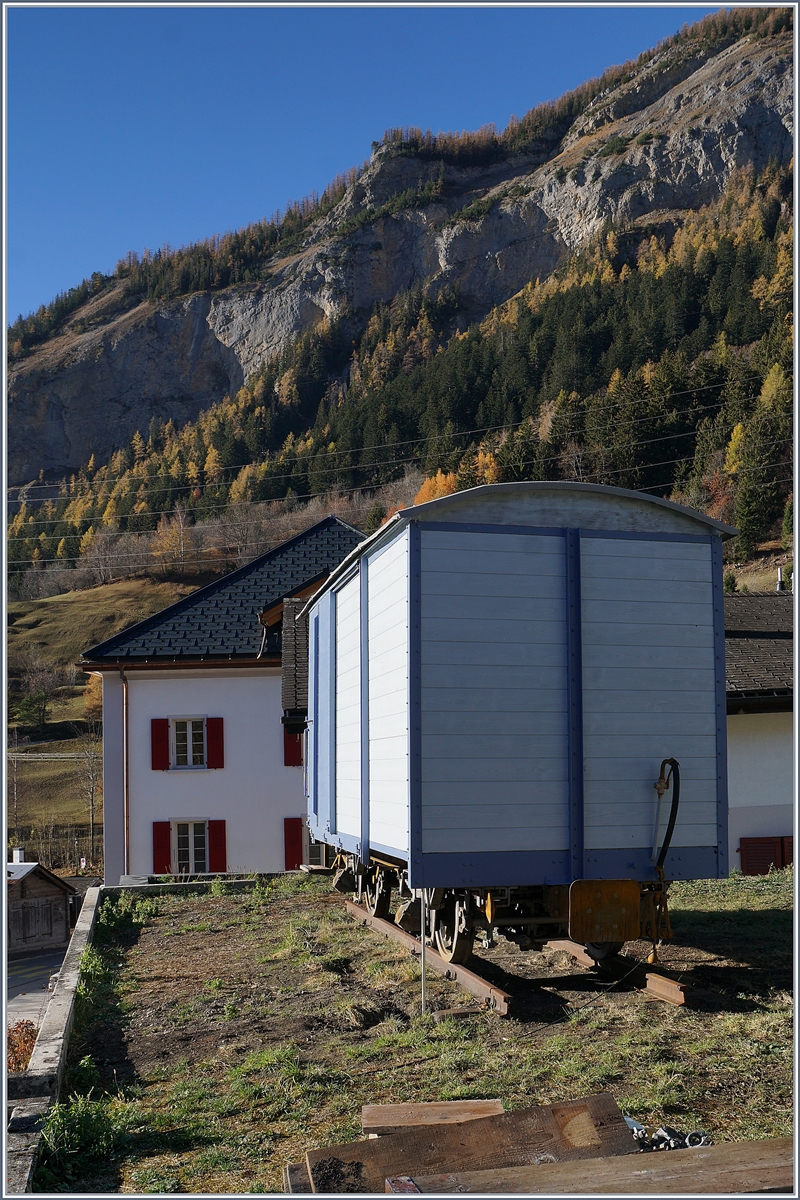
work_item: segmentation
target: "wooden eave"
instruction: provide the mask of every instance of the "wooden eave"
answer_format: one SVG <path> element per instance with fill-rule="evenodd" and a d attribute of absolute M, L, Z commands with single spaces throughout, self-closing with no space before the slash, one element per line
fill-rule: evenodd
<path fill-rule="evenodd" d="M 272 627 L 282 621 L 284 600 L 289 599 L 305 599 L 313 596 L 328 577 L 331 572 L 325 571 L 309 583 L 300 588 L 288 593 L 263 612 L 257 614 L 259 622 L 266 628 Z"/>
<path fill-rule="evenodd" d="M 281 655 L 256 657 L 200 658 L 187 659 L 176 657 L 160 659 L 152 658 L 141 659 L 122 657 L 114 659 L 88 660 L 80 660 L 76 666 L 85 671 L 117 671 L 124 669 L 148 671 L 163 670 L 201 670 L 229 668 L 232 666 L 249 668 L 280 667 L 282 662 Z"/>

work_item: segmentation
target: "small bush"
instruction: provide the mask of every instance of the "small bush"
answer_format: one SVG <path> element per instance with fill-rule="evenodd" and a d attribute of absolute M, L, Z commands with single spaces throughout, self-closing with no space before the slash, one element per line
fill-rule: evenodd
<path fill-rule="evenodd" d="M 80 1093 L 89 1094 L 99 1082 L 99 1071 L 94 1061 L 90 1055 L 85 1055 L 80 1061 L 69 1069 L 68 1078 L 68 1086 L 71 1093 Z"/>
<path fill-rule="evenodd" d="M 614 134 L 608 139 L 603 148 L 599 153 L 599 157 L 606 157 L 623 153 L 627 148 L 630 139 L 618 134 Z"/>
<path fill-rule="evenodd" d="M 26 1071 L 35 1043 L 38 1030 L 30 1020 L 21 1020 L 8 1026 L 7 1037 L 7 1069 L 9 1073 Z"/>
<path fill-rule="evenodd" d="M 723 589 L 726 594 L 733 594 L 737 592 L 738 588 L 736 577 L 732 570 L 729 570 L 724 573 L 723 582 Z"/>
<path fill-rule="evenodd" d="M 636 139 L 636 144 L 641 145 L 648 145 L 653 139 L 653 134 L 649 131 L 642 131 Z"/>
<path fill-rule="evenodd" d="M 75 1095 L 66 1102 L 56 1102 L 49 1111 L 42 1130 L 42 1166 L 51 1171 L 58 1171 L 69 1165 L 73 1170 L 83 1164 L 106 1159 L 120 1148 L 133 1117 L 133 1107 L 115 1096 L 92 1099 L 91 1095 Z"/>

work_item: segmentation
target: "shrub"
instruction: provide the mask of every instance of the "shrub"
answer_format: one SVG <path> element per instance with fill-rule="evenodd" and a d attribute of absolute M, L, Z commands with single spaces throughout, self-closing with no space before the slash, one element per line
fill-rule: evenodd
<path fill-rule="evenodd" d="M 7 1069 L 9 1073 L 26 1071 L 35 1043 L 38 1030 L 30 1020 L 21 1020 L 8 1026 L 7 1037 Z"/>
<path fill-rule="evenodd" d="M 58 1102 L 52 1106 L 42 1128 L 42 1165 L 51 1170 L 68 1166 L 77 1167 L 80 1163 L 106 1159 L 121 1145 L 125 1132 L 131 1123 L 133 1112 L 132 1106 L 115 1097 L 93 1098 L 89 1095 L 74 1095 L 68 1102 Z"/>
<path fill-rule="evenodd" d="M 614 134 L 608 139 L 603 148 L 599 153 L 600 158 L 623 153 L 627 148 L 630 139 L 618 134 Z"/>

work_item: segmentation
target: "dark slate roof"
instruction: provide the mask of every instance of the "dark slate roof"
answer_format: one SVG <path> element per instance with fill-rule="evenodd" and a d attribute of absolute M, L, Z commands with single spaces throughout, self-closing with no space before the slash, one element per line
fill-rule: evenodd
<path fill-rule="evenodd" d="M 362 533 L 334 516 L 328 516 L 314 526 L 231 573 L 83 653 L 83 661 L 127 662 L 160 660 L 174 662 L 204 659 L 252 659 L 259 653 L 263 632 L 256 615 L 286 595 L 307 585 L 335 568 L 364 537 Z"/>
<path fill-rule="evenodd" d="M 789 592 L 759 595 L 727 595 L 725 601 L 726 688 L 729 702 L 737 697 L 783 697 L 790 698 L 793 690 L 793 597 Z"/>

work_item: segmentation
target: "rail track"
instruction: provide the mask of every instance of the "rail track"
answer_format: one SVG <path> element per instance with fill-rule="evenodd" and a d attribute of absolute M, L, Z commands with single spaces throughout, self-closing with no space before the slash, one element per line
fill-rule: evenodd
<path fill-rule="evenodd" d="M 583 946 L 568 939 L 557 939 L 545 943 L 549 948 L 568 952 L 578 964 L 613 982 L 625 982 L 654 998 L 676 1006 L 687 1004 L 688 986 L 675 979 L 662 969 L 656 970 L 650 964 L 637 961 L 618 953 L 610 954 L 599 961 L 589 956 Z M 446 960 L 426 944 L 425 951 L 426 966 L 447 978 L 457 982 L 470 994 L 501 1016 L 509 1015 L 513 1005 L 513 996 L 465 965 Z M 354 920 L 403 945 L 413 954 L 422 956 L 422 940 L 385 918 L 373 915 L 362 905 L 346 899 L 345 909 Z"/>

